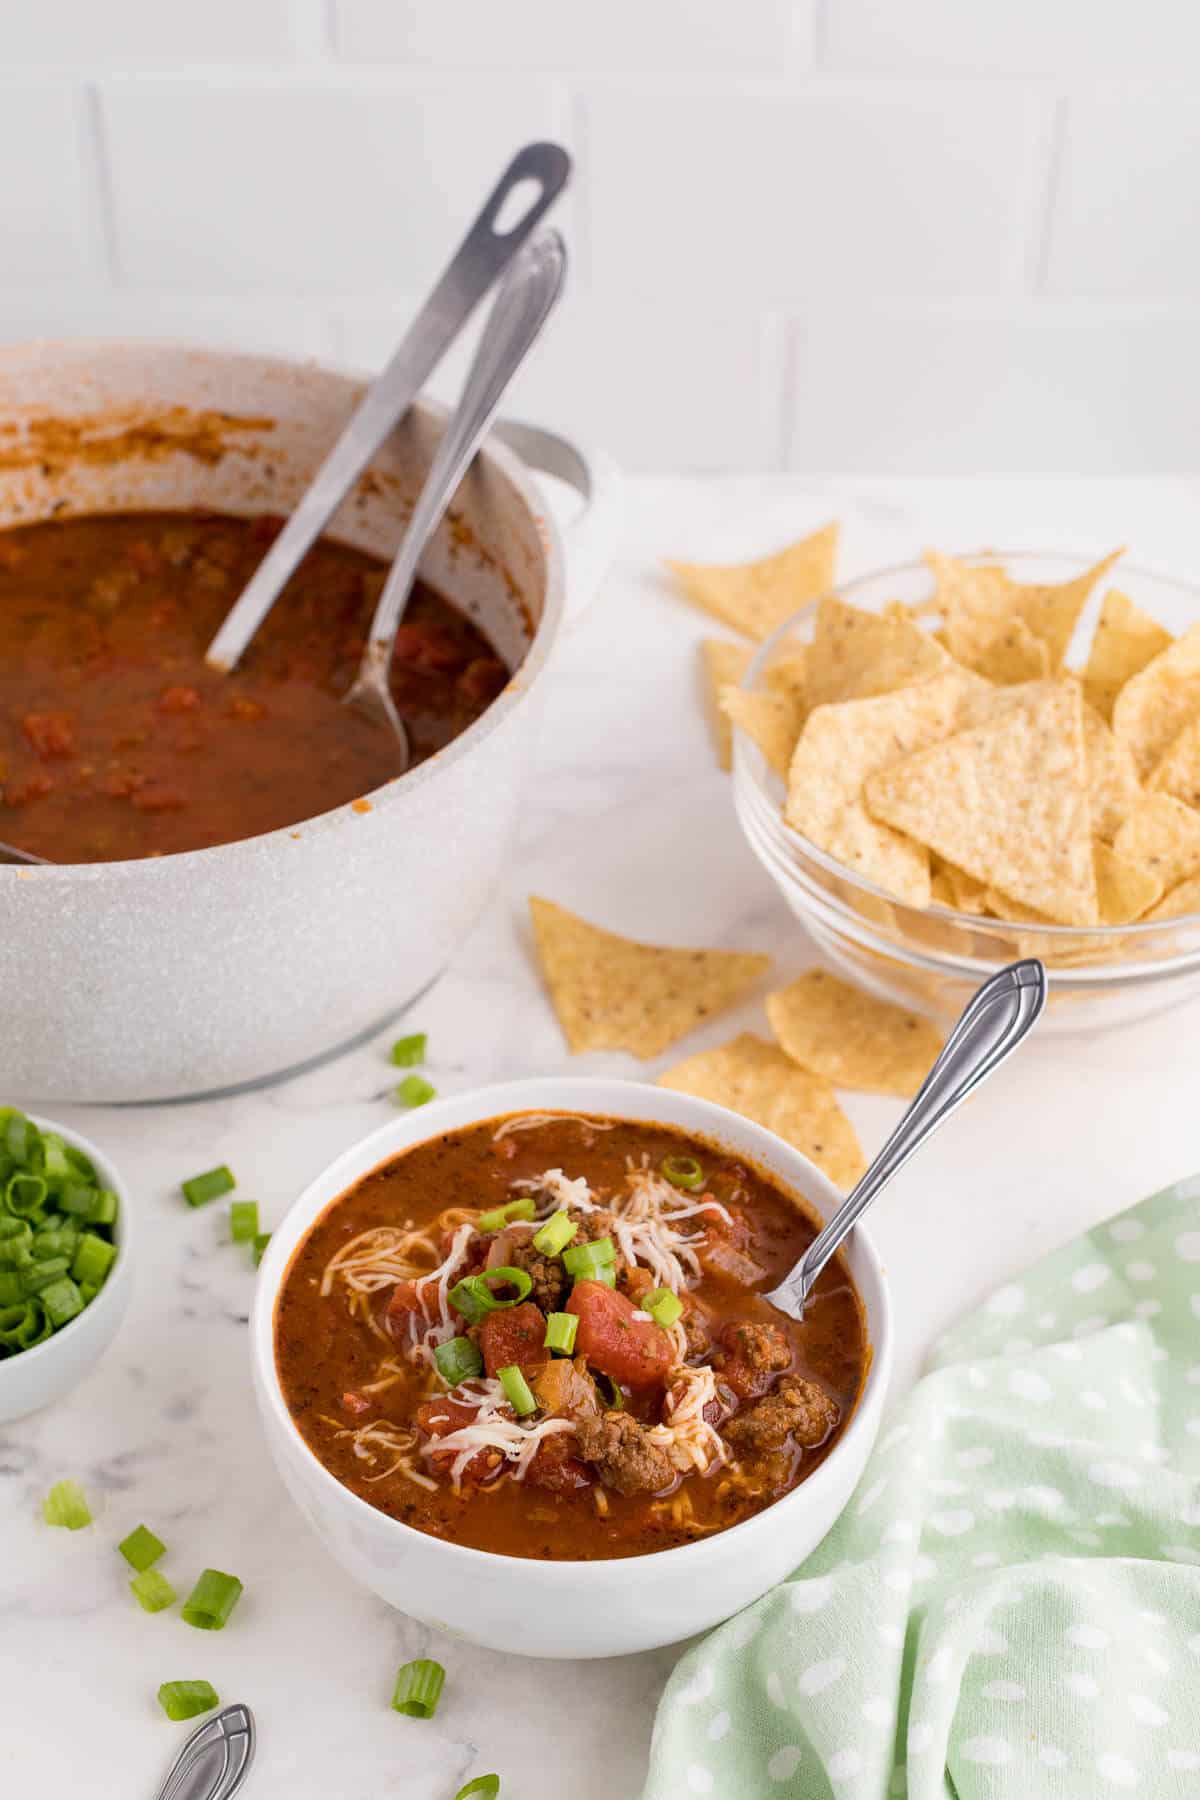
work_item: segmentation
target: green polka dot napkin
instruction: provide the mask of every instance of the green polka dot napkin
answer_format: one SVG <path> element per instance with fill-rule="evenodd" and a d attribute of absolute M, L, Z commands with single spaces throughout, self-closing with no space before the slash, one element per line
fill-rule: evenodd
<path fill-rule="evenodd" d="M 1198 1800 L 1200 1769 L 1200 1177 L 1173 1186 L 1046 1259 L 938 1342 L 928 1373 L 885 1426 L 857 1493 L 827 1539 L 789 1581 L 720 1628 L 685 1657 L 668 1686 L 657 1721 L 644 1800 L 772 1800 L 1101 1800 L 1130 1793 L 1144 1800 Z"/>

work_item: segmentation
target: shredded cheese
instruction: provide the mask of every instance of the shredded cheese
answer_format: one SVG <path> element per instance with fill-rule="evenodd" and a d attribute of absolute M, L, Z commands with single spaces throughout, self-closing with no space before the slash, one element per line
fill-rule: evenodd
<path fill-rule="evenodd" d="M 559 1168 L 545 1171 L 541 1175 L 516 1180 L 510 1184 L 513 1190 L 530 1192 L 544 1196 L 546 1202 L 538 1210 L 538 1216 L 543 1217 L 560 1208 L 572 1208 L 585 1214 L 600 1210 L 595 1203 L 591 1189 L 585 1177 L 569 1178 Z"/>
<path fill-rule="evenodd" d="M 325 1423 L 335 1427 L 335 1438 L 351 1438 L 354 1457 L 373 1465 L 378 1461 L 381 1451 L 391 1455 L 394 1459 L 385 1470 L 363 1479 L 373 1482 L 381 1481 L 399 1473 L 417 1485 L 430 1491 L 436 1491 L 438 1483 L 412 1465 L 411 1454 L 418 1440 L 415 1430 L 395 1426 L 383 1421 L 373 1421 L 356 1428 L 338 1427 L 337 1421 L 322 1416 Z"/>
<path fill-rule="evenodd" d="M 488 1378 L 464 1384 L 459 1391 L 464 1401 L 479 1407 L 475 1420 L 441 1437 L 433 1437 L 421 1446 L 421 1454 L 428 1458 L 438 1454 L 451 1454 L 450 1474 L 453 1487 L 458 1489 L 467 1466 L 480 1451 L 493 1451 L 510 1466 L 505 1472 L 522 1482 L 540 1446 L 549 1436 L 575 1430 L 574 1421 L 556 1416 L 530 1425 L 514 1419 L 500 1381 Z"/>
<path fill-rule="evenodd" d="M 435 1366 L 434 1349 L 457 1334 L 457 1324 L 450 1310 L 448 1295 L 454 1277 L 464 1261 L 471 1241 L 476 1235 L 474 1226 L 469 1222 L 458 1226 L 444 1261 L 430 1273 L 413 1284 L 420 1312 L 410 1311 L 408 1316 L 409 1350 L 413 1358 Z"/>
<path fill-rule="evenodd" d="M 382 1225 L 360 1233 L 330 1258 L 323 1271 L 320 1293 L 323 1298 L 329 1295 L 336 1277 L 340 1278 L 353 1294 L 371 1294 L 404 1279 L 412 1279 L 437 1266 L 440 1254 L 439 1247 L 431 1232 Z"/>
<path fill-rule="evenodd" d="M 724 1440 L 703 1415 L 704 1408 L 717 1398 L 715 1378 L 712 1368 L 706 1366 L 680 1367 L 671 1373 L 664 1421 L 647 1431 L 647 1440 L 666 1454 L 673 1467 L 681 1473 L 705 1473 L 726 1460 L 727 1452 Z"/>
<path fill-rule="evenodd" d="M 605 1122 L 580 1115 L 543 1112 L 512 1116 L 503 1122 L 493 1134 L 493 1142 L 498 1142 L 517 1132 L 539 1128 L 547 1124 L 574 1123 L 590 1130 L 610 1130 L 614 1128 L 616 1121 Z"/>

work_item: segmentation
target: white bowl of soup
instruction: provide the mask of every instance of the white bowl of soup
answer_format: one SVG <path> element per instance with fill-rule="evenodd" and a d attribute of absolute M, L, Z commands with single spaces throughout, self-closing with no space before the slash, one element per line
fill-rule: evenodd
<path fill-rule="evenodd" d="M 887 1287 L 878 1258 L 861 1226 L 824 1273 L 799 1325 L 783 1317 L 763 1297 L 804 1250 L 841 1199 L 825 1175 L 774 1135 L 717 1105 L 642 1083 L 568 1078 L 514 1082 L 437 1102 L 388 1124 L 335 1161 L 295 1203 L 264 1257 L 252 1325 L 253 1376 L 268 1443 L 286 1487 L 326 1547 L 354 1579 L 402 1611 L 483 1646 L 538 1657 L 592 1658 L 679 1641 L 739 1611 L 793 1571 L 826 1535 L 859 1481 L 877 1432 L 892 1357 Z"/>
<path fill-rule="evenodd" d="M 45 859 L 41 865 L 0 865 L 0 987 L 21 1030 L 0 1033 L 0 1088 L 73 1101 L 142 1101 L 221 1091 L 290 1072 L 376 1029 L 435 979 L 490 897 L 505 860 L 531 758 L 550 654 L 566 615 L 565 541 L 520 459 L 492 432 L 422 560 L 420 585 L 398 637 L 391 682 L 416 758 L 399 776 L 394 741 L 343 707 L 368 617 L 445 426 L 440 408 L 417 404 L 382 446 L 233 672 L 217 675 L 203 661 L 214 632 L 357 405 L 365 384 L 347 373 L 283 359 L 162 344 L 45 342 L 0 350 L 0 842 Z M 571 599 L 582 600 L 602 560 L 603 515 L 572 524 Z M 585 486 L 589 467 L 568 445 L 510 425 L 524 458 L 557 453 L 559 468 Z"/>

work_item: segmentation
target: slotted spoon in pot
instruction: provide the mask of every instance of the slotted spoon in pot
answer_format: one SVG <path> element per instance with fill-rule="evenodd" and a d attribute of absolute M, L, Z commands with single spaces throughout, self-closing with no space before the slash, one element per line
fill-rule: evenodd
<path fill-rule="evenodd" d="M 1047 978 L 1042 962 L 1029 958 L 1006 967 L 988 979 L 968 1003 L 928 1076 L 880 1153 L 800 1261 L 766 1299 L 791 1318 L 800 1320 L 814 1283 L 851 1229 L 898 1171 L 965 1099 L 1014 1052 L 1041 1016 L 1047 996 Z"/>

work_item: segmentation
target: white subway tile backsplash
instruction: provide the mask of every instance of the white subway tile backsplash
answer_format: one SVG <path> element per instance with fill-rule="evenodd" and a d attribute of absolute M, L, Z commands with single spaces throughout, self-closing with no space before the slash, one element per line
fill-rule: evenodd
<path fill-rule="evenodd" d="M 1190 91 L 1099 94 L 1075 99 L 1069 103 L 1049 248 L 1046 283 L 1053 294 L 1167 298 L 1200 293 L 1200 112 Z"/>
<path fill-rule="evenodd" d="M 1093 70 L 1114 73 L 1156 71 L 1172 77 L 1200 57 L 1200 10 L 1185 0 L 1092 0 L 890 0 L 829 0 L 823 59 L 832 68 L 882 73 L 965 72 L 1063 75 L 1073 80 Z"/>
<path fill-rule="evenodd" d="M 390 60 L 416 66 L 600 72 L 712 72 L 730 76 L 750 72 L 772 74 L 809 65 L 814 47 L 816 0 L 753 0 L 753 14 L 727 0 L 605 0 L 591 5 L 560 0 L 522 0 L 518 10 L 490 0 L 335 0 L 337 43 L 342 56 L 365 61 Z"/>
<path fill-rule="evenodd" d="M 29 63 L 135 67 L 181 60 L 245 62 L 287 58 L 325 0 L 204 0 L 201 5 L 178 0 L 19 0 L 3 9 L 3 57 L 7 67 Z"/>
<path fill-rule="evenodd" d="M 791 406 L 794 422 L 787 466 L 800 471 L 887 472 L 920 474 L 1047 473 L 1094 475 L 1196 467 L 1195 417 L 1200 410 L 1200 359 L 1195 355 L 1200 313 L 1026 305 L 1012 314 L 1000 311 L 867 307 L 815 315 L 796 325 Z"/>
<path fill-rule="evenodd" d="M 924 85 L 901 89 L 805 87 L 794 91 L 736 89 L 707 93 L 599 88 L 585 95 L 585 168 L 590 221 L 589 273 L 597 294 L 636 293 L 664 308 L 743 306 L 751 294 L 758 306 L 880 291 L 904 296 L 1006 293 L 1019 282 L 1028 226 L 1032 160 L 1043 110 L 1004 87 L 978 87 L 969 92 Z"/>
<path fill-rule="evenodd" d="M 86 138 L 82 94 L 66 85 L 6 81 L 0 84 L 0 166 L 6 171 L 0 186 L 0 234 L 6 283 L 75 277 L 84 272 L 93 259 L 96 238 L 86 213 L 91 199 L 84 160 Z"/>
<path fill-rule="evenodd" d="M 509 155 L 527 138 L 560 135 L 555 88 L 546 81 L 511 79 L 499 84 L 466 78 L 445 84 L 333 79 L 276 82 L 115 79 L 101 85 L 102 117 L 113 191 L 116 257 L 122 280 L 161 287 L 325 293 L 419 291 L 433 281 Z"/>
<path fill-rule="evenodd" d="M 693 311 L 677 314 L 637 303 L 600 303 L 569 293 L 503 404 L 506 414 L 532 419 L 607 449 L 628 470 L 763 468 L 776 466 L 781 435 L 779 334 L 771 321 Z M 337 318 L 340 360 L 364 369 L 380 368 L 397 344 L 412 307 L 394 310 L 361 308 L 344 311 Z M 472 351 L 469 339 L 455 349 L 431 384 L 431 391 L 447 402 L 456 399 Z"/>

